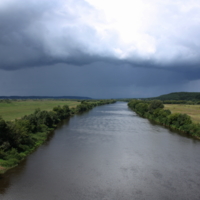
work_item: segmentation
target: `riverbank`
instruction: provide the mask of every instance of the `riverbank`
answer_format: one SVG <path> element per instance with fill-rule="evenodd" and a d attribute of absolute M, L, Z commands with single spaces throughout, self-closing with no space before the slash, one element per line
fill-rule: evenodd
<path fill-rule="evenodd" d="M 45 99 L 38 99 L 32 100 L 34 99 L 29 99 L 27 100 L 13 100 L 1 101 L 0 104 L 0 114 L 2 118 L 6 121 L 10 121 L 12 120 L 19 119 L 24 116 L 32 114 L 35 110 L 39 108 L 39 109 L 49 111 L 53 110 L 53 108 L 59 105 L 61 106 L 68 105 L 69 107 L 70 108 L 75 107 L 81 103 L 81 102 L 69 100 Z"/>
<path fill-rule="evenodd" d="M 168 109 L 164 109 L 164 105 L 163 105 L 162 101 L 158 100 L 147 101 L 139 100 L 133 100 L 128 103 L 128 106 L 140 116 L 152 120 L 152 121 L 169 128 L 173 130 L 177 130 L 190 136 L 197 139 L 200 139 L 200 124 L 198 123 L 194 123 L 189 115 L 181 113 L 173 113 Z"/>
<path fill-rule="evenodd" d="M 35 112 L 29 115 L 26 115 L 20 119 L 13 121 L 6 121 L 0 118 L 0 140 L 1 144 L 0 149 L 0 173 L 5 173 L 9 169 L 14 167 L 17 165 L 30 154 L 39 146 L 45 142 L 49 135 L 57 126 L 60 122 L 66 119 L 72 115 L 84 112 L 93 108 L 93 107 L 112 103 L 116 102 L 113 100 L 101 100 L 97 101 L 83 101 L 75 107 L 71 108 L 67 105 L 60 106 L 54 107 L 52 111 L 48 111 L 44 110 L 36 109 Z"/>
<path fill-rule="evenodd" d="M 195 200 L 200 199 L 199 187 L 200 183 L 200 141 L 194 140 L 175 133 L 144 118 L 140 117 L 130 109 L 128 108 L 127 103 L 121 102 L 96 107 L 90 111 L 80 115 L 75 115 L 61 125 L 55 131 L 45 143 L 15 168 L 8 171 L 4 175 L 0 175 L 0 200 L 14 199 L 25 200 L 43 200 L 41 199 L 53 200 L 57 199 L 64 200 L 100 200 L 104 199 L 115 200 L 144 199 L 168 199 Z"/>

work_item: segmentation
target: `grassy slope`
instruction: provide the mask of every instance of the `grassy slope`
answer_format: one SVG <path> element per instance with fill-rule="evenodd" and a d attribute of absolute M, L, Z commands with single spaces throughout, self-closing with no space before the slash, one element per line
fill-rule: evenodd
<path fill-rule="evenodd" d="M 60 105 L 60 106 L 67 105 L 70 107 L 76 106 L 80 103 L 76 101 L 70 101 L 52 100 L 36 100 L 38 101 L 31 100 L 27 100 L 25 101 L 13 101 L 10 103 L 0 103 L 0 115 L 3 119 L 7 121 L 12 120 L 23 117 L 25 115 L 26 115 L 30 114 L 34 112 L 36 108 L 40 108 L 42 110 L 46 110 L 48 111 L 53 109 L 53 107 Z"/>
<path fill-rule="evenodd" d="M 169 109 L 172 113 L 180 113 L 184 114 L 184 113 L 189 115 L 190 116 L 191 116 L 192 121 L 196 123 L 200 123 L 200 105 L 192 105 L 176 104 L 165 104 L 165 109 Z"/>

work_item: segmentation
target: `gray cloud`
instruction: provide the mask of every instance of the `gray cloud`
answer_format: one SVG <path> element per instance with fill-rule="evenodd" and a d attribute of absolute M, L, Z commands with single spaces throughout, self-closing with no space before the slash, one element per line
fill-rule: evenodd
<path fill-rule="evenodd" d="M 133 66 L 150 67 L 172 67 L 193 66 L 198 67 L 200 63 L 200 45 L 198 37 L 200 33 L 199 22 L 199 13 L 200 7 L 194 6 L 189 9 L 183 8 L 182 3 L 185 7 L 186 2 L 182 2 L 173 3 L 169 0 L 164 3 L 159 3 L 153 0 L 151 2 L 152 6 L 160 8 L 157 12 L 157 16 L 161 18 L 154 21 L 147 21 L 152 25 L 141 32 L 141 40 L 136 44 L 134 37 L 132 43 L 128 44 L 121 43 L 121 36 L 115 28 L 110 28 L 108 23 L 102 13 L 90 5 L 85 1 L 65 1 L 61 0 L 41 1 L 28 0 L 25 2 L 21 0 L 3 1 L 0 10 L 0 68 L 6 70 L 12 70 L 34 66 L 38 66 L 49 65 L 59 63 L 64 63 L 76 65 L 83 65 L 101 61 L 118 64 L 129 63 Z"/>
<path fill-rule="evenodd" d="M 1 95 L 58 95 L 87 96 L 97 98 L 136 97 L 149 97 L 170 92 L 181 91 L 185 88 L 191 89 L 192 84 L 197 90 L 198 82 L 188 84 L 188 80 L 184 79 L 186 74 L 162 69 L 157 70 L 150 68 L 134 68 L 129 65 L 120 66 L 110 65 L 100 62 L 99 63 L 87 65 L 83 67 L 75 67 L 71 65 L 61 64 L 37 68 L 33 68 L 10 71 L 0 71 L 0 78 L 1 82 L 0 87 Z"/>
<path fill-rule="evenodd" d="M 168 0 L 164 1 L 150 0 L 142 0 L 145 10 L 137 11 L 141 9 L 139 5 L 127 5 L 133 1 L 126 0 L 122 2 L 126 4 L 125 11 L 130 7 L 130 11 L 125 12 L 122 7 L 116 5 L 106 11 L 89 4 L 90 0 L 25 0 L 0 0 L 0 63 L 1 95 L 63 95 L 63 91 L 68 95 L 79 95 L 97 97 L 123 97 L 152 96 L 167 92 L 183 90 L 192 90 L 198 86 L 200 78 L 200 42 L 199 38 L 200 32 L 200 4 L 198 0 L 189 1 L 185 0 L 177 1 Z M 109 11 L 115 10 L 119 16 L 115 19 L 109 18 Z M 117 23 L 121 16 L 122 22 Z M 114 2 L 109 0 L 107 4 Z M 66 85 L 64 91 L 62 85 Z"/>

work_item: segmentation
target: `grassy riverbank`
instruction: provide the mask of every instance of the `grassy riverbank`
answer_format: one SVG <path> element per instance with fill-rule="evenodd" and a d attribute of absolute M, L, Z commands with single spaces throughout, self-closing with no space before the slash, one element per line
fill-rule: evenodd
<path fill-rule="evenodd" d="M 193 105 L 177 104 L 164 104 L 164 108 L 167 109 L 168 109 L 173 113 L 177 113 L 186 114 L 190 116 L 193 122 L 198 123 L 200 123 L 200 105 Z"/>
<path fill-rule="evenodd" d="M 39 108 L 42 110 L 50 111 L 51 110 L 56 106 L 61 105 L 59 106 L 67 105 L 70 107 L 68 108 L 75 107 L 80 104 L 80 102 L 68 100 L 47 100 L 43 99 L 45 100 L 21 100 L 5 102 L 0 102 L 0 115 L 4 120 L 8 121 L 18 119 L 24 116 L 24 115 L 28 115 L 34 112 L 35 110 L 35 109 Z"/>
<path fill-rule="evenodd" d="M 84 101 L 73 103 L 69 106 L 69 101 L 68 104 L 62 106 L 58 105 L 58 101 L 55 101 L 57 106 L 53 107 L 49 110 L 43 110 L 38 108 L 40 104 L 37 104 L 37 109 L 29 115 L 21 116 L 20 114 L 20 118 L 10 121 L 6 121 L 0 117 L 0 173 L 3 173 L 7 170 L 17 165 L 22 160 L 25 158 L 39 146 L 44 143 L 49 135 L 57 126 L 60 122 L 66 119 L 75 114 L 84 112 L 89 110 L 96 106 L 108 104 L 116 102 L 113 100 L 101 100 L 97 101 Z M 22 107 L 22 109 L 25 104 L 27 107 L 27 103 L 31 103 L 25 101 L 25 103 Z M 50 108 L 48 104 L 45 109 Z M 47 105 L 48 101 L 44 103 L 46 103 Z"/>
<path fill-rule="evenodd" d="M 155 122 L 175 130 L 178 130 L 189 135 L 190 136 L 200 139 L 200 123 L 195 123 L 191 118 L 185 111 L 183 106 L 181 110 L 183 112 L 177 112 L 177 109 L 178 105 L 173 107 L 173 113 L 170 108 L 166 109 L 168 105 L 164 107 L 162 101 L 158 100 L 147 101 L 141 100 L 133 100 L 128 103 L 128 106 L 138 114 L 143 117 L 147 118 Z M 187 105 L 185 105 L 185 108 L 188 108 Z M 194 114 L 194 112 L 195 111 L 191 112 L 189 112 Z M 190 108 L 189 106 L 190 110 L 191 111 L 191 106 Z"/>

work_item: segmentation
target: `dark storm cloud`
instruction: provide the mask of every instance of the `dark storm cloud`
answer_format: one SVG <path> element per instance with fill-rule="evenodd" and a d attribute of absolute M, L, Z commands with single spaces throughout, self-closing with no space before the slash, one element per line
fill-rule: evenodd
<path fill-rule="evenodd" d="M 4 70 L 17 70 L 23 68 L 27 68 L 54 65 L 61 63 L 78 66 L 93 64 L 94 66 L 101 64 L 99 71 L 96 76 L 92 73 L 93 77 L 104 85 L 104 83 L 108 86 L 127 86 L 136 85 L 140 87 L 147 85 L 155 86 L 159 84 L 163 85 L 168 84 L 177 84 L 200 79 L 200 42 L 199 11 L 200 7 L 197 1 L 190 2 L 191 8 L 187 7 L 186 1 L 179 1 L 175 2 L 168 0 L 164 3 L 161 1 L 143 1 L 147 3 L 151 2 L 155 8 L 156 6 L 160 9 L 157 14 L 159 18 L 154 19 L 146 24 L 147 28 L 141 33 L 141 37 L 136 34 L 131 37 L 125 42 L 122 40 L 129 38 L 114 27 L 110 28 L 110 22 L 106 22 L 106 17 L 98 10 L 85 1 L 81 0 L 72 1 L 68 0 L 29 0 L 25 1 L 19 0 L 2 0 L 0 3 L 0 68 Z M 125 66 L 130 66 L 134 68 L 133 71 L 128 67 L 128 72 Z M 137 24 L 130 23 L 130 29 Z M 117 70 L 113 67 L 109 68 L 108 66 L 118 66 Z M 108 80 L 104 82 L 99 80 L 103 78 Z M 126 32 L 126 27 L 122 27 Z M 113 77 L 109 75 L 114 73 Z M 94 70 L 98 70 L 95 66 Z M 94 80 L 91 76 L 90 80 Z M 90 74 L 84 67 L 88 74 Z"/>
<path fill-rule="evenodd" d="M 53 64 L 61 62 L 67 62 L 77 64 L 88 63 L 90 59 L 93 63 L 94 59 L 89 55 L 86 57 L 79 44 L 73 37 L 74 28 L 62 28 L 58 25 L 62 19 L 61 13 L 56 13 L 57 10 L 62 6 L 64 1 L 39 1 L 27 0 L 26 2 L 22 1 L 3 1 L 2 6 L 0 3 L 0 68 L 7 70 L 12 70 L 32 66 L 41 66 L 47 64 Z M 66 11 L 64 14 L 64 20 L 73 24 L 73 21 L 77 17 L 72 13 Z M 77 59 L 74 58 L 76 54 Z"/>
<path fill-rule="evenodd" d="M 2 95 L 56 95 L 87 96 L 95 98 L 137 97 L 147 97 L 162 94 L 166 92 L 180 90 L 182 84 L 184 84 L 184 75 L 179 73 L 174 72 L 161 69 L 158 70 L 150 68 L 134 68 L 129 65 L 120 66 L 110 65 L 101 62 L 94 64 L 86 65 L 80 68 L 70 65 L 60 64 L 53 66 L 37 68 L 32 68 L 9 71 L 0 71 L 0 81 L 1 79 L 0 90 Z"/>
<path fill-rule="evenodd" d="M 49 9 L 49 6 L 42 3 L 40 3 L 36 6 L 34 6 L 34 1 L 29 1 L 26 3 L 14 1 L 3 1 L 0 5 L 0 60 L 1 60 L 0 64 L 1 68 L 9 70 L 10 69 L 16 69 L 21 67 L 25 67 L 27 65 L 34 65 L 34 63 L 40 63 L 40 60 L 45 59 L 44 51 L 41 43 L 38 39 L 38 36 L 34 32 L 30 32 L 31 25 L 41 18 L 46 9 Z M 38 31 L 41 31 L 40 26 L 38 26 Z"/>

